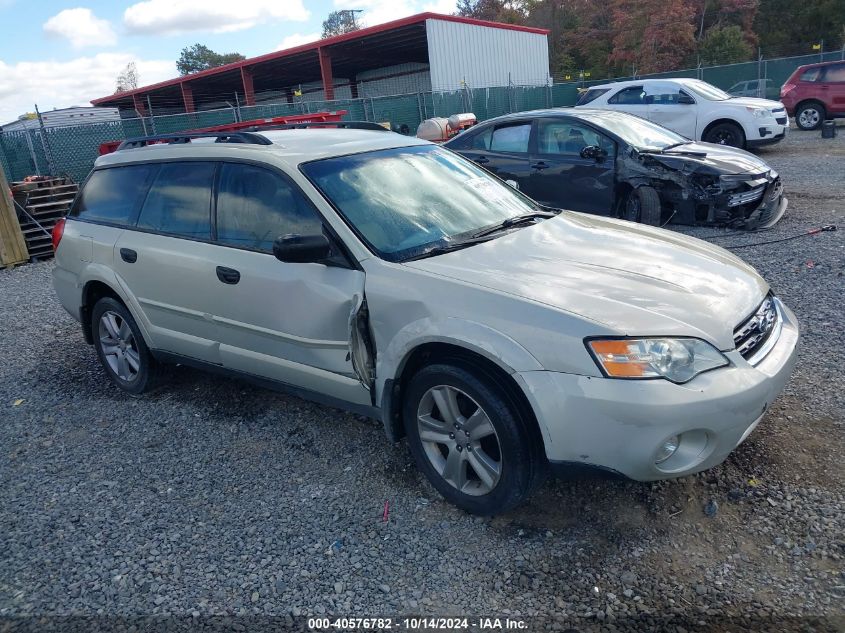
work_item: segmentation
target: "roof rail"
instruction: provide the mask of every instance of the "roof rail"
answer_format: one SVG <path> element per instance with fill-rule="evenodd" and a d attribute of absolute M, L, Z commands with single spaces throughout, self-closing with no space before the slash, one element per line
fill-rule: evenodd
<path fill-rule="evenodd" d="M 310 122 L 300 122 L 283 124 L 257 125 L 247 129 L 254 132 L 258 131 L 273 130 L 298 129 L 321 127 L 352 129 L 372 130 L 383 131 L 392 131 L 387 128 L 375 122 L 363 121 L 314 121 Z"/>
<path fill-rule="evenodd" d="M 190 132 L 147 136 L 127 139 L 120 144 L 115 151 L 130 149 L 147 146 L 153 144 L 179 144 L 190 143 L 193 139 L 206 138 L 215 138 L 217 143 L 237 143 L 263 145 L 271 145 L 272 141 L 261 135 L 243 131 L 237 132 Z"/>

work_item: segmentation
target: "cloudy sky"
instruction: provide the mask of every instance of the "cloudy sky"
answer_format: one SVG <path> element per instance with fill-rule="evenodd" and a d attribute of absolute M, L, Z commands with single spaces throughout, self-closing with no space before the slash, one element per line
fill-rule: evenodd
<path fill-rule="evenodd" d="M 200 42 L 219 52 L 239 52 L 249 57 L 319 39 L 323 19 L 334 9 L 355 8 L 364 10 L 362 21 L 369 26 L 424 11 L 451 13 L 455 8 L 456 0 L 141 0 L 79 0 L 0 0 L 0 124 L 8 122 L 38 106 L 42 111 L 75 105 L 90 105 L 89 100 L 113 93 L 117 76 L 130 60 L 136 62 L 141 86 L 176 76 L 175 62 L 182 48 Z"/>

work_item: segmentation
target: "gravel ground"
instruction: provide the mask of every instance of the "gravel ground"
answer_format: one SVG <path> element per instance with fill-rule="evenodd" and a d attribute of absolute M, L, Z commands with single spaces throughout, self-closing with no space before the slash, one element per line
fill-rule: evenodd
<path fill-rule="evenodd" d="M 728 247 L 782 238 L 825 224 L 839 224 L 840 231 L 737 251 L 760 271 L 798 315 L 804 334 L 799 364 L 790 384 L 750 439 L 722 465 L 698 476 L 651 484 L 605 480 L 551 481 L 520 510 L 494 519 L 472 518 L 442 501 L 414 467 L 406 444 L 389 445 L 375 421 L 184 368 L 176 368 L 168 385 L 138 400 L 111 388 L 76 323 L 60 308 L 50 288 L 50 261 L 0 272 L 0 610 L 0 631 L 33 627 L 33 616 L 100 616 L 107 629 L 120 618 L 168 616 L 143 622 L 211 624 L 207 616 L 277 616 L 276 620 L 235 618 L 233 627 L 303 625 L 302 616 L 463 615 L 523 618 L 531 629 L 716 631 L 745 626 L 755 630 L 845 630 L 845 469 L 842 462 L 845 419 L 843 274 L 845 262 L 845 133 L 829 142 L 812 133 L 794 133 L 783 143 L 762 153 L 784 178 L 791 205 L 784 219 L 773 231 L 735 235 L 713 228 L 684 229 Z M 57 624 L 48 618 L 34 628 Z"/>

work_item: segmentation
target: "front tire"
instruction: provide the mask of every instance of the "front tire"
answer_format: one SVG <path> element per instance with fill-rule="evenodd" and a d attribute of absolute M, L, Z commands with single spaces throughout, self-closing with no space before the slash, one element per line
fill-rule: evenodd
<path fill-rule="evenodd" d="M 795 113 L 795 121 L 798 128 L 805 131 L 809 131 L 817 129 L 821 126 L 826 116 L 826 112 L 824 107 L 821 103 L 814 101 L 809 101 L 799 105 Z"/>
<path fill-rule="evenodd" d="M 158 371 L 158 366 L 151 354 L 132 315 L 122 303 L 111 297 L 104 297 L 97 302 L 92 311 L 92 332 L 96 351 L 99 359 L 110 379 L 120 388 L 129 393 L 137 395 L 149 390 L 154 386 Z"/>
<path fill-rule="evenodd" d="M 735 123 L 725 122 L 714 125 L 708 129 L 703 139 L 704 141 L 709 143 L 725 145 L 741 149 L 745 148 L 745 135 L 741 127 Z"/>
<path fill-rule="evenodd" d="M 529 428 L 529 421 L 495 381 L 482 373 L 459 365 L 438 364 L 423 368 L 409 382 L 404 400 L 403 418 L 411 452 L 419 468 L 446 500 L 470 513 L 488 516 L 505 512 L 522 503 L 541 482 L 545 472 L 544 459 Z"/>
<path fill-rule="evenodd" d="M 637 222 L 653 226 L 659 226 L 661 222 L 662 209 L 659 194 L 653 187 L 647 186 L 641 186 L 630 191 L 627 196 L 624 202 L 622 218 L 633 222 Z"/>

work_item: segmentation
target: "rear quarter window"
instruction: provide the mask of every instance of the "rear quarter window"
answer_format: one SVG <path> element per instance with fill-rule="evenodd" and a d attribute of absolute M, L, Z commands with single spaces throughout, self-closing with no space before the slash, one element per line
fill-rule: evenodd
<path fill-rule="evenodd" d="M 581 93 L 577 102 L 575 106 L 580 106 L 588 104 L 609 91 L 609 89 L 605 88 L 592 88 Z"/>
<path fill-rule="evenodd" d="M 805 70 L 801 73 L 800 77 L 800 81 L 809 82 L 813 82 L 818 81 L 822 70 L 820 67 L 816 67 Z"/>
<path fill-rule="evenodd" d="M 82 219 L 124 226 L 132 223 L 136 212 L 145 194 L 155 167 L 151 165 L 132 165 L 97 170 L 93 172 L 87 181 L 70 215 Z"/>

